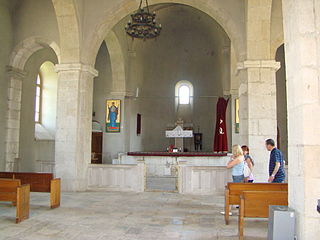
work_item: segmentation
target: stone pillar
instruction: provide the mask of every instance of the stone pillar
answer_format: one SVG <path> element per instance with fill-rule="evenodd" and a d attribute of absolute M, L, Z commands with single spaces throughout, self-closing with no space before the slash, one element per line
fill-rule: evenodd
<path fill-rule="evenodd" d="M 93 84 L 93 78 L 98 75 L 98 72 L 90 66 L 78 63 L 74 64 L 59 64 L 55 66 L 58 73 L 58 85 L 57 108 L 57 123 L 55 149 L 55 174 L 62 179 L 62 190 L 67 191 L 82 191 L 87 189 L 87 169 L 91 159 L 92 104 Z"/>
<path fill-rule="evenodd" d="M 320 235 L 320 215 L 316 210 L 317 199 L 320 199 L 320 169 L 319 165 L 320 147 L 320 61 L 320 34 L 319 30 L 320 22 L 320 5 L 319 1 L 309 0 L 299 0 L 293 1 L 287 0 L 283 0 L 284 33 L 285 45 L 287 85 L 288 113 L 288 136 L 289 176 L 289 206 L 295 209 L 297 218 L 297 239 L 301 240 L 318 239 Z"/>
<path fill-rule="evenodd" d="M 265 139 L 272 138 L 276 140 L 276 94 L 275 73 L 280 65 L 273 58 L 270 53 L 270 35 L 272 0 L 260 0 L 254 1 L 250 0 L 246 0 L 246 35 L 247 47 L 246 60 L 242 62 L 238 63 L 239 76 L 240 82 L 239 92 L 240 114 L 240 134 L 241 144 L 246 144 L 250 147 L 250 152 L 255 162 L 255 168 L 254 170 L 255 180 L 259 182 L 266 182 L 268 178 L 268 166 L 269 154 L 265 148 Z"/>
<path fill-rule="evenodd" d="M 6 140 L 5 138 L 6 134 L 7 108 L 7 103 L 8 79 L 6 73 L 6 66 L 8 63 L 9 57 L 11 53 L 13 43 L 12 22 L 11 12 L 9 8 L 10 2 L 6 1 L 0 1 L 0 29 L 3 29 L 0 39 L 0 44 L 1 48 L 0 55 L 0 87 L 1 85 L 0 92 L 0 134 L 1 138 L 0 149 L 0 169 L 1 171 L 5 170 L 6 166 L 6 154 L 5 156 L 6 148 L 5 144 Z"/>
<path fill-rule="evenodd" d="M 276 129 L 277 124 L 276 115 L 276 95 L 275 72 L 280 67 L 279 63 L 273 60 L 256 60 L 252 61 L 246 61 L 239 63 L 238 68 L 241 74 L 241 78 L 239 94 L 240 112 L 240 135 L 241 143 L 249 146 L 251 154 L 255 162 L 255 171 L 254 169 L 255 180 L 259 182 L 266 182 L 268 178 L 268 166 L 269 154 L 265 148 L 265 140 L 269 138 L 276 139 L 277 132 Z"/>
<path fill-rule="evenodd" d="M 5 171 L 11 171 L 18 170 L 19 148 L 20 124 L 21 101 L 22 91 L 22 82 L 26 75 L 26 72 L 20 69 L 15 68 L 11 66 L 7 66 L 8 82 L 8 88 L 7 111 L 6 128 L 5 151 L 5 158 L 6 162 Z"/>

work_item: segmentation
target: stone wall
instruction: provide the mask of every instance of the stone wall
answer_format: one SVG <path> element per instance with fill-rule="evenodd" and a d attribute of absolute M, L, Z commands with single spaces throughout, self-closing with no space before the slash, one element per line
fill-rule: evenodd
<path fill-rule="evenodd" d="M 9 56 L 11 52 L 13 38 L 11 16 L 11 12 L 9 7 L 4 1 L 0 1 L 0 30 L 1 28 L 0 43 L 1 48 L 0 55 L 0 137 L 0 170 L 5 170 L 5 142 L 6 128 L 6 124 L 7 94 L 7 90 L 8 86 L 7 84 L 6 65 L 8 65 L 9 60 Z"/>
<path fill-rule="evenodd" d="M 320 143 L 320 90 L 319 86 L 320 72 L 320 35 L 319 31 L 320 21 L 320 5 L 318 1 L 308 0 L 298 0 L 294 2 L 288 0 L 284 0 L 283 5 L 284 27 L 286 62 L 286 73 L 288 85 L 288 136 L 289 142 L 288 146 L 289 164 L 289 206 L 296 210 L 297 220 L 297 238 L 302 240 L 317 239 L 320 235 L 320 221 L 319 214 L 316 210 L 316 206 L 320 195 L 320 176 L 319 165 Z"/>

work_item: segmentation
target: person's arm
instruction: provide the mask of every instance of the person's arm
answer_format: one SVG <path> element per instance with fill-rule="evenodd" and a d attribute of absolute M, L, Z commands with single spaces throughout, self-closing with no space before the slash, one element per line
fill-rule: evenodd
<path fill-rule="evenodd" d="M 232 159 L 232 160 L 228 162 L 227 167 L 227 168 L 231 168 L 236 165 L 239 164 L 240 160 L 238 157 L 236 159 Z"/>
<path fill-rule="evenodd" d="M 246 158 L 246 161 L 251 172 L 253 169 L 253 165 L 250 157 Z"/>
<path fill-rule="evenodd" d="M 277 152 L 275 155 L 276 161 L 274 169 L 271 175 L 271 177 L 270 175 L 268 181 L 269 183 L 273 182 L 274 179 L 280 167 L 281 163 L 280 164 L 281 160 L 281 155 Z"/>

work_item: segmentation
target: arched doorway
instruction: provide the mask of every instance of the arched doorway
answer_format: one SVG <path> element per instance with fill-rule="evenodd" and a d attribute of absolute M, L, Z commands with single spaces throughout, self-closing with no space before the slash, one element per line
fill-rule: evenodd
<path fill-rule="evenodd" d="M 144 41 L 133 39 L 125 34 L 124 27 L 131 16 L 125 17 L 113 27 L 112 32 L 114 36 L 113 40 L 118 42 L 123 61 L 118 64 L 113 63 L 118 60 L 113 54 L 116 45 L 106 37 L 100 48 L 96 58 L 95 67 L 99 72 L 99 77 L 95 78 L 93 99 L 94 113 L 94 119 L 100 122 L 104 130 L 102 159 L 104 163 L 111 163 L 118 158 L 119 153 L 123 153 L 131 151 L 165 151 L 173 140 L 165 137 L 165 130 L 174 128 L 177 120 L 182 117 L 185 127 L 204 132 L 203 137 L 203 151 L 212 151 L 217 97 L 223 97 L 226 92 L 230 92 L 230 65 L 231 41 L 224 29 L 212 17 L 197 9 L 183 4 L 158 4 L 151 7 L 151 11 L 157 10 L 157 15 L 163 27 L 161 35 L 156 39 Z M 118 134 L 105 132 L 106 110 L 105 99 L 118 99 L 122 101 L 122 115 L 121 130 Z M 179 107 L 183 112 L 177 110 L 175 89 L 176 83 L 184 79 L 193 85 L 191 101 Z M 150 164 L 149 168 L 151 177 L 172 177 L 174 167 L 177 162 L 163 161 L 160 167 Z M 142 118 L 141 133 L 136 135 L 136 121 L 138 113 Z M 185 144 L 186 151 L 194 151 L 193 139 L 186 139 Z M 231 111 L 227 110 L 228 132 L 231 133 Z M 124 83 L 114 71 L 118 71 L 123 63 L 123 69 Z M 193 107 L 185 107 L 191 103 Z"/>

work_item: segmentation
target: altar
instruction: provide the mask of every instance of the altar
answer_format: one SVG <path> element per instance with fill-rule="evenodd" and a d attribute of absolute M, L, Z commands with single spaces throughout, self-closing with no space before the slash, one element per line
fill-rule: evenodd
<path fill-rule="evenodd" d="M 225 184 L 230 181 L 232 181 L 230 170 L 226 168 L 227 163 L 230 159 L 230 154 L 225 153 L 203 152 L 129 152 L 120 154 L 115 164 L 124 165 L 129 165 L 134 166 L 142 161 L 145 165 L 146 190 L 161 190 L 150 187 L 152 184 L 156 187 L 167 189 L 170 184 L 176 187 L 170 187 L 179 193 L 188 194 L 223 194 Z"/>
<path fill-rule="evenodd" d="M 193 130 L 191 129 L 187 129 L 189 130 L 184 129 L 183 126 L 184 123 L 182 119 L 178 119 L 176 123 L 176 127 L 172 130 L 166 130 L 165 133 L 166 138 L 174 138 L 175 140 L 175 144 L 174 146 L 176 150 L 180 152 L 184 152 L 184 138 L 193 138 Z"/>

